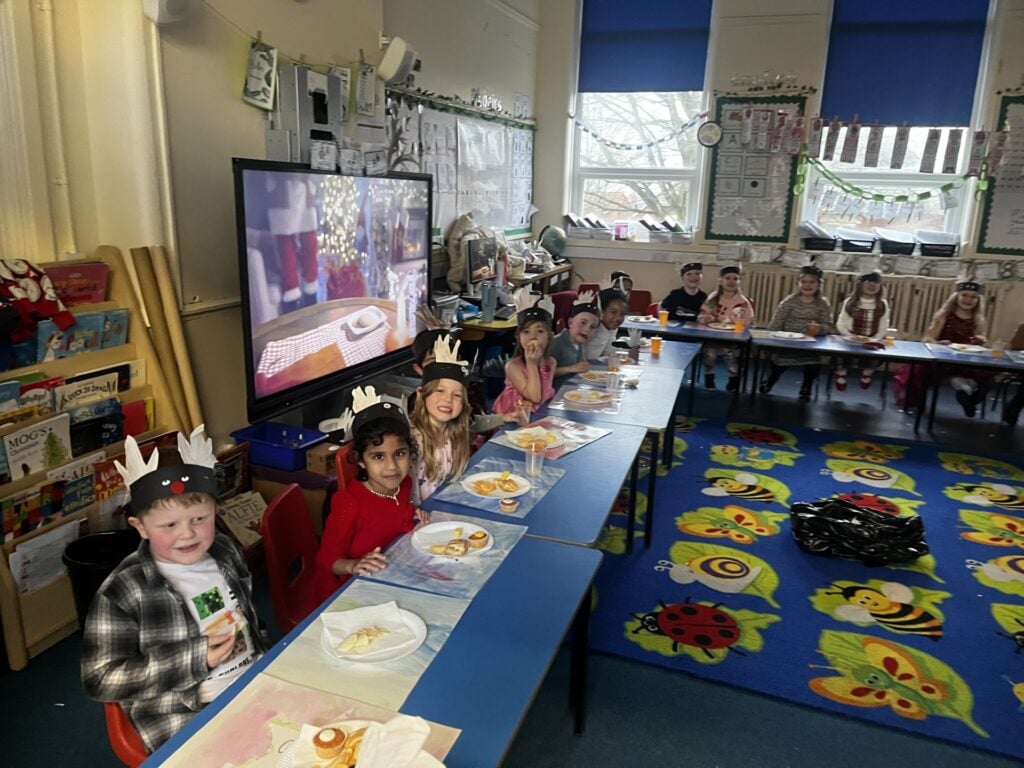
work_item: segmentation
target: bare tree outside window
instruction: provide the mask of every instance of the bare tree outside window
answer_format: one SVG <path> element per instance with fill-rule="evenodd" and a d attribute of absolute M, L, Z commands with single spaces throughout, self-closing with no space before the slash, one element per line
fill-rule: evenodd
<path fill-rule="evenodd" d="M 684 223 L 694 223 L 696 216 L 695 196 L 698 189 L 698 174 L 702 149 L 695 139 L 695 129 L 675 135 L 702 108 L 703 92 L 636 92 L 632 93 L 581 93 L 578 99 L 578 116 L 589 132 L 577 126 L 572 203 L 575 210 L 585 215 L 594 214 L 609 221 L 636 219 L 647 213 L 659 221 L 670 215 Z M 597 141 L 596 134 L 607 142 Z"/>

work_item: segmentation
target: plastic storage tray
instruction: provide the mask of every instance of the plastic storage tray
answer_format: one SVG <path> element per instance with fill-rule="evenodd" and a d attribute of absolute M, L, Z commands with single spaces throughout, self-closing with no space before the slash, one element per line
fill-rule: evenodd
<path fill-rule="evenodd" d="M 290 471 L 306 468 L 306 449 L 327 439 L 327 435 L 315 429 L 309 429 L 271 422 L 264 422 L 234 431 L 230 435 L 238 442 L 248 442 L 250 446 L 250 461 L 254 464 Z"/>
<path fill-rule="evenodd" d="M 849 239 L 842 239 L 842 250 L 848 252 L 869 253 L 873 251 L 875 241 L 872 239 L 857 240 Z"/>
<path fill-rule="evenodd" d="M 835 250 L 837 243 L 836 239 L 826 238 L 812 238 L 803 238 L 803 248 L 806 250 L 814 250 L 831 251 Z"/>
<path fill-rule="evenodd" d="M 903 242 L 892 240 L 881 239 L 880 242 L 881 253 L 885 254 L 900 255 L 909 255 L 913 253 L 915 246 L 915 242 Z"/>
<path fill-rule="evenodd" d="M 956 255 L 958 246 L 954 244 L 932 244 L 920 243 L 920 252 L 922 256 L 937 257 L 951 257 Z"/>

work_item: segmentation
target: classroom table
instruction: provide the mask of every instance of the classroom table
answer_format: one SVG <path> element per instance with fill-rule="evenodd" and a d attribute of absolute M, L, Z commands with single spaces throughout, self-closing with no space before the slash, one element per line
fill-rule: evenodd
<path fill-rule="evenodd" d="M 545 466 L 564 468 L 566 472 L 525 517 L 519 518 L 430 497 L 423 505 L 426 509 L 445 511 L 484 519 L 523 525 L 528 528 L 528 535 L 565 543 L 589 547 L 595 546 L 625 479 L 630 476 L 631 530 L 635 513 L 635 496 L 639 454 L 647 431 L 640 426 L 618 425 L 606 435 L 576 450 L 555 459 L 545 459 Z M 470 458 L 470 466 L 484 458 L 524 459 L 524 451 L 496 443 L 491 439 Z M 558 417 L 584 422 L 575 413 L 558 411 Z"/>
<path fill-rule="evenodd" d="M 959 352 L 952 350 L 948 344 L 929 343 L 925 345 L 931 354 L 935 363 L 929 372 L 929 377 L 926 387 L 926 398 L 928 386 L 933 390 L 929 410 L 928 431 L 933 428 L 939 391 L 943 378 L 940 374 L 942 366 L 957 366 L 992 369 L 997 372 L 1015 373 L 1020 376 L 1024 376 L 1024 363 L 1014 355 L 1002 354 L 998 356 L 992 354 L 991 350 L 978 354 Z M 925 410 L 923 402 L 920 411 Z"/>
<path fill-rule="evenodd" d="M 573 629 L 570 690 L 576 733 L 582 733 L 585 718 L 587 661 L 592 583 L 603 556 L 596 550 L 525 537 L 519 541 L 474 599 L 399 711 L 404 713 L 463 730 L 444 762 L 450 768 L 500 765 L 571 625 Z M 244 673 L 240 679 L 206 707 L 143 764 L 147 766 L 160 765 L 219 712 L 230 707 L 233 698 L 305 630 L 334 599 L 335 595 L 296 627 Z"/>
<path fill-rule="evenodd" d="M 684 369 L 646 365 L 643 370 L 637 389 L 623 389 L 619 411 L 615 414 L 585 411 L 550 409 L 547 405 L 537 412 L 539 416 L 554 415 L 585 423 L 614 428 L 626 425 L 640 426 L 649 432 L 652 439 L 651 464 L 648 476 L 648 497 L 645 527 L 645 548 L 650 548 L 653 528 L 653 514 L 656 492 L 657 466 L 661 453 L 661 440 L 665 441 L 666 455 L 665 464 L 670 467 L 671 462 L 676 400 L 684 379 Z"/>

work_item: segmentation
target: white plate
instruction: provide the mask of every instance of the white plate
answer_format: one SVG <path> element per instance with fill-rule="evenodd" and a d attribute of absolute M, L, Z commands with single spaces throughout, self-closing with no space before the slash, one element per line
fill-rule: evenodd
<path fill-rule="evenodd" d="M 813 338 L 801 333 L 781 331 L 776 331 L 771 334 L 775 338 L 793 340 L 813 341 Z"/>
<path fill-rule="evenodd" d="M 487 551 L 493 547 L 493 535 L 487 529 L 475 524 L 461 521 L 446 521 L 426 525 L 416 529 L 413 533 L 411 540 L 413 548 L 430 556 L 450 560 L 456 560 L 460 558 L 474 556 Z M 446 545 L 453 537 L 453 531 L 462 528 L 462 538 L 468 539 L 471 534 L 482 531 L 488 534 L 486 542 L 482 547 L 476 548 L 470 547 L 464 555 L 457 556 L 445 555 L 437 555 L 431 552 L 429 548 L 433 545 Z"/>
<path fill-rule="evenodd" d="M 978 345 L 954 343 L 949 345 L 952 350 L 963 353 L 980 354 L 989 352 L 988 348 Z"/>
<path fill-rule="evenodd" d="M 359 720 L 347 720 L 326 724 L 320 728 L 333 728 L 345 731 L 347 739 L 348 734 L 360 729 L 368 726 L 371 721 Z M 277 764 L 277 768 L 292 768 L 296 752 L 299 746 L 299 739 L 297 736 L 288 747 L 282 752 Z"/>
<path fill-rule="evenodd" d="M 607 383 L 609 375 L 608 371 L 588 371 L 580 374 L 580 377 L 589 382 L 601 384 Z"/>
<path fill-rule="evenodd" d="M 548 449 L 559 447 L 565 444 L 565 438 L 560 433 L 544 429 L 546 445 Z M 527 437 L 523 439 L 523 442 L 519 442 L 517 438 L 520 430 L 517 430 L 505 433 L 507 438 L 514 446 L 525 449 L 526 447 L 523 443 L 528 443 L 533 441 Z M 544 428 L 526 428 L 531 431 Z"/>
<path fill-rule="evenodd" d="M 631 315 L 626 319 L 631 322 L 642 323 L 653 323 L 658 322 L 658 318 L 650 315 Z"/>
<path fill-rule="evenodd" d="M 730 331 L 734 331 L 736 326 L 732 323 L 713 322 L 708 324 L 708 327 L 715 330 Z"/>
<path fill-rule="evenodd" d="M 377 307 L 371 305 L 345 318 L 344 323 L 354 335 L 363 335 L 376 329 L 387 320 L 386 315 Z"/>
<path fill-rule="evenodd" d="M 590 405 L 595 405 L 604 404 L 610 402 L 613 396 L 610 393 L 594 390 L 580 389 L 582 390 L 571 390 L 564 395 L 564 399 L 575 404 Z"/>
<path fill-rule="evenodd" d="M 481 498 L 500 499 L 517 497 L 529 492 L 533 487 L 531 482 L 524 477 L 514 474 L 509 474 L 509 479 L 515 481 L 518 487 L 516 491 L 504 491 L 499 489 L 487 494 L 477 492 L 473 487 L 473 481 L 492 480 L 502 477 L 503 472 L 481 472 L 461 478 L 461 483 L 464 489 L 471 494 Z"/>
<path fill-rule="evenodd" d="M 321 637 L 322 650 L 331 658 L 342 661 L 368 664 L 392 661 L 406 657 L 416 651 L 425 640 L 427 635 L 427 628 L 422 618 L 413 612 L 398 607 L 403 620 L 413 635 L 413 641 L 376 653 L 372 652 L 363 654 L 347 654 L 337 652 L 331 644 L 326 627 L 322 628 Z"/>
<path fill-rule="evenodd" d="M 851 335 L 842 337 L 843 341 L 848 343 L 861 344 L 868 343 L 873 341 L 870 337 L 861 335 Z"/>

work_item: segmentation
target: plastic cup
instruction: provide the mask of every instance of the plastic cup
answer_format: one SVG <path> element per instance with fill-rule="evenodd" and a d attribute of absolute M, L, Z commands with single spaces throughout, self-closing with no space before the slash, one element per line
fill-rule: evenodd
<path fill-rule="evenodd" d="M 526 450 L 526 472 L 528 476 L 535 477 L 541 476 L 545 457 L 546 445 L 539 442 L 531 442 Z"/>
<path fill-rule="evenodd" d="M 616 372 L 609 372 L 605 383 L 607 391 L 615 391 L 618 386 L 619 374 Z"/>
<path fill-rule="evenodd" d="M 660 309 L 658 312 L 658 321 L 660 326 L 665 327 L 668 325 L 669 314 L 668 310 Z"/>
<path fill-rule="evenodd" d="M 526 427 L 530 422 L 531 411 L 529 407 L 525 405 L 518 405 L 515 412 L 517 424 L 521 427 Z"/>
<path fill-rule="evenodd" d="M 607 361 L 607 366 L 609 374 L 616 373 L 619 369 L 619 359 L 617 354 L 613 354 L 609 355 Z"/>
<path fill-rule="evenodd" d="M 1002 356 L 1005 347 L 1005 343 L 1000 341 L 992 343 L 991 352 L 992 356 L 997 358 Z"/>
<path fill-rule="evenodd" d="M 663 339 L 659 336 L 653 336 L 650 340 L 650 346 L 651 354 L 655 356 L 660 355 Z"/>
<path fill-rule="evenodd" d="M 743 333 L 745 329 L 745 324 L 742 319 L 738 319 L 734 321 L 734 333 Z"/>
<path fill-rule="evenodd" d="M 887 331 L 884 340 L 886 346 L 894 346 L 896 339 L 897 329 L 893 328 L 887 329 Z"/>

